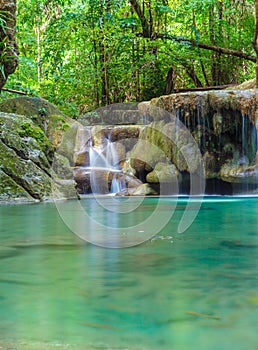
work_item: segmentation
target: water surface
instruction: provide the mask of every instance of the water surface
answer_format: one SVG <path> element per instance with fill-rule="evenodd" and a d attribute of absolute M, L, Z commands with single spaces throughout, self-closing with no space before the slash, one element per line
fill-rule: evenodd
<path fill-rule="evenodd" d="M 40 349 L 109 349 L 190 350 L 256 349 L 258 342 L 257 329 L 258 317 L 258 198 L 212 198 L 204 199 L 196 220 L 185 233 L 177 234 L 177 225 L 184 212 L 186 200 L 162 199 L 162 210 L 166 211 L 177 205 L 171 220 L 159 233 L 142 244 L 135 247 L 122 249 L 107 249 L 95 246 L 81 240 L 64 225 L 53 203 L 22 205 L 0 205 L 1 244 L 0 251 L 0 349 Z M 146 198 L 135 214 L 136 221 L 149 215 L 157 203 L 157 198 Z M 82 204 L 88 208 L 95 207 L 94 199 L 85 199 Z M 94 217 L 103 216 L 103 212 L 94 211 Z"/>

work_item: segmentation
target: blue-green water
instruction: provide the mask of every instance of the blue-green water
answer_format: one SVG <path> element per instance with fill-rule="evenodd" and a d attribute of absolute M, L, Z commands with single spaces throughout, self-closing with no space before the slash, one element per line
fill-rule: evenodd
<path fill-rule="evenodd" d="M 173 199 L 163 198 L 162 210 L 167 211 L 176 204 L 175 213 L 169 223 L 161 230 L 160 234 L 135 247 L 122 249 L 107 249 L 98 247 L 82 241 L 65 226 L 53 203 L 26 205 L 0 205 L 1 242 L 0 255 L 0 349 L 111 349 L 190 350 L 257 349 L 258 342 L 258 198 L 205 198 L 197 217 L 188 230 L 180 234 L 175 229 L 184 211 L 186 200 L 182 199 L 175 203 Z M 137 220 L 151 211 L 159 199 L 147 197 L 135 213 Z M 90 208 L 94 203 L 94 199 L 84 199 L 83 205 Z M 95 210 L 95 219 L 99 213 Z"/>

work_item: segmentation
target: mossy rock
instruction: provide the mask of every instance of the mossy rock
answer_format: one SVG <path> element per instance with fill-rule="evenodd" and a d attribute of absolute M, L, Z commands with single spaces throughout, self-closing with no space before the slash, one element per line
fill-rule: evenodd
<path fill-rule="evenodd" d="M 131 191 L 131 195 L 136 196 L 141 196 L 152 195 L 156 195 L 158 194 L 149 184 L 145 183 L 136 188 L 132 193 Z"/>
<path fill-rule="evenodd" d="M 158 163 L 157 163 L 153 171 L 147 174 L 147 175 L 146 179 L 148 183 L 158 183 L 176 181 L 177 177 L 179 174 L 174 164 Z"/>
<path fill-rule="evenodd" d="M 8 113 L 12 113 L 17 114 L 28 116 L 47 117 L 51 115 L 63 115 L 63 113 L 53 104 L 44 99 L 36 97 L 16 97 L 14 98 L 7 99 L 0 103 L 0 111 Z"/>
<path fill-rule="evenodd" d="M 65 133 L 71 126 L 74 122 L 75 121 L 71 119 L 62 115 L 50 115 L 48 118 L 47 128 L 46 128 L 45 132 L 53 147 L 58 147 L 62 141 L 62 139 Z"/>
<path fill-rule="evenodd" d="M 27 117 L 19 115 L 3 113 L 0 112 L 0 122 L 1 132 L 0 134 L 1 138 L 7 145 L 16 150 L 17 153 L 23 155 L 21 154 L 26 153 L 33 153 L 29 151 L 35 150 L 42 151 L 47 159 L 47 161 L 51 163 L 54 153 L 54 149 L 50 141 L 46 136 L 40 127 Z M 41 152 L 42 158 L 43 156 Z M 34 143 L 33 138 L 35 141 Z"/>
<path fill-rule="evenodd" d="M 69 126 L 69 119 L 64 116 L 64 115 L 55 105 L 44 99 L 36 97 L 17 97 L 15 98 L 7 99 L 0 103 L 0 111 L 7 113 L 12 113 L 25 116 L 29 118 L 37 125 L 41 128 L 43 132 L 47 135 L 54 146 L 60 143 L 61 138 L 63 133 Z"/>
<path fill-rule="evenodd" d="M 1 140 L 0 142 L 0 169 L 6 174 L 10 177 L 19 185 L 25 189 L 33 198 L 38 199 L 43 199 L 51 195 L 51 180 L 49 176 L 30 159 L 26 160 L 19 157 L 14 150 L 5 145 Z"/>
<path fill-rule="evenodd" d="M 11 177 L 6 174 L 1 170 L 0 171 L 0 201 L 8 201 L 14 199 L 21 201 L 32 201 L 33 199 L 26 190 L 15 182 Z"/>
<path fill-rule="evenodd" d="M 2 180 L 0 194 L 0 199 L 11 198 L 32 198 L 42 200 L 52 195 L 51 180 L 51 174 L 52 172 L 51 165 L 54 153 L 54 150 L 49 140 L 40 127 L 27 117 L 20 115 L 0 113 L 0 167 Z"/>

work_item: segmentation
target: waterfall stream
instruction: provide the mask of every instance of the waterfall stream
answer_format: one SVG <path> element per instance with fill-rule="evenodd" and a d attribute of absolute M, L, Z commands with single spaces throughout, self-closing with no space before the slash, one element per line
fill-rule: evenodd
<path fill-rule="evenodd" d="M 195 143 L 205 167 L 206 194 L 226 194 L 245 193 L 258 191 L 257 175 L 258 161 L 258 120 L 253 107 L 254 92 L 236 91 L 212 91 L 205 92 L 174 94 L 154 99 L 151 103 L 145 102 L 140 103 L 137 109 L 132 110 L 133 114 L 124 114 L 124 110 L 114 109 L 114 116 L 108 108 L 108 114 L 100 110 L 101 124 L 96 124 L 89 128 L 79 130 L 76 148 L 76 153 L 85 152 L 84 162 L 78 161 L 76 166 L 81 168 L 82 174 L 75 179 L 79 188 L 85 188 L 88 194 L 92 189 L 90 185 L 84 185 L 83 181 L 90 175 L 90 181 L 94 180 L 94 191 L 101 194 L 120 193 L 126 188 L 128 194 L 136 194 L 129 189 L 127 176 L 139 182 L 132 186 L 136 187 L 144 184 L 156 193 L 160 193 L 161 183 L 169 183 L 172 178 L 179 181 L 179 192 L 184 195 L 189 194 L 191 175 L 198 164 L 192 147 Z M 167 163 L 171 162 L 173 171 L 167 170 Z M 142 146 L 147 144 L 153 145 L 153 147 Z M 156 146 L 160 152 L 153 151 Z M 154 109 L 161 108 L 162 112 Z M 165 130 L 169 130 L 168 137 Z M 107 121 L 103 118 L 108 115 Z M 102 185 L 106 180 L 106 186 Z M 184 124 L 185 130 L 180 123 Z"/>

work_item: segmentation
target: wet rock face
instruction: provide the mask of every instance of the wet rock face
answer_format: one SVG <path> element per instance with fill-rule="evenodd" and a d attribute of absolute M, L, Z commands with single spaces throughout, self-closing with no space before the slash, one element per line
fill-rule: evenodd
<path fill-rule="evenodd" d="M 0 27 L 0 42 L 5 44 L 0 46 L 0 58 L 1 56 L 0 63 L 1 70 L 0 77 L 0 92 L 4 85 L 9 75 L 14 72 L 18 64 L 18 56 L 19 52 L 17 44 L 15 39 L 16 23 L 16 0 L 0 0 L 0 5 L 1 13 L 0 15 L 3 19 L 4 25 Z"/>
<path fill-rule="evenodd" d="M 201 152 L 205 169 L 206 179 L 216 179 L 225 181 L 232 184 L 248 181 L 251 183 L 257 182 L 257 172 L 253 170 L 257 157 L 258 131 L 258 96 L 255 90 L 230 90 L 228 91 L 214 91 L 193 93 L 173 94 L 169 96 L 163 96 L 150 101 L 150 106 L 157 106 L 165 109 L 180 119 L 191 133 Z M 189 171 L 186 166 L 184 157 L 179 156 L 179 159 L 172 156 L 172 161 L 180 171 Z M 175 129 L 171 124 L 171 137 Z M 195 159 L 194 154 L 188 158 Z M 183 134 L 178 138 L 183 140 Z"/>
<path fill-rule="evenodd" d="M 190 181 L 190 174 L 198 175 L 202 160 L 209 194 L 227 194 L 242 193 L 241 185 L 250 184 L 251 191 L 258 192 L 258 98 L 254 90 L 247 91 L 233 91 L 175 94 L 154 99 L 149 102 L 140 103 L 138 112 L 134 110 L 133 114 L 150 121 L 145 125 L 102 125 L 86 126 L 77 122 L 70 123 L 57 111 L 46 108 L 45 102 L 40 99 L 35 101 L 23 99 L 23 106 L 28 102 L 32 103 L 34 109 L 30 118 L 4 113 L 0 114 L 1 131 L 0 136 L 0 199 L 15 196 L 22 199 L 43 199 L 51 194 L 51 175 L 59 185 L 58 189 L 68 198 L 76 196 L 76 190 L 80 193 L 118 193 L 122 195 L 175 194 L 179 186 L 184 194 L 189 193 Z M 19 109 L 16 98 L 11 103 L 4 105 L 22 113 L 28 113 L 23 109 Z M 120 189 L 112 182 L 122 182 L 124 187 Z M 155 106 L 165 108 L 171 113 L 167 113 Z M 45 105 L 42 115 L 41 102 Z M 178 127 L 179 120 L 184 127 Z M 95 163 L 91 160 L 95 153 Z M 115 115 L 119 114 L 117 109 Z"/>

